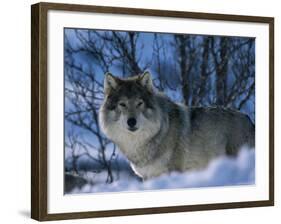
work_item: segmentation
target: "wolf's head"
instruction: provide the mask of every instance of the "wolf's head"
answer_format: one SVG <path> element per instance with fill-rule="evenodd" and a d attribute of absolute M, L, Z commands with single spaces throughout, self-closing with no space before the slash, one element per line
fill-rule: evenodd
<path fill-rule="evenodd" d="M 104 90 L 105 98 L 99 114 L 101 128 L 109 138 L 116 142 L 131 140 L 133 138 L 139 139 L 141 141 L 154 136 L 159 131 L 161 124 L 160 110 L 156 99 L 156 92 L 149 72 L 146 72 L 141 75 L 123 79 L 118 78 L 109 73 L 105 74 L 104 85 Z"/>

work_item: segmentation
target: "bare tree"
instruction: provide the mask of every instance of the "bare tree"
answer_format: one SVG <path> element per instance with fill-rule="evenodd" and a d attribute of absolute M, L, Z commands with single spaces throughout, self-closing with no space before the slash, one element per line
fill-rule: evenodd
<path fill-rule="evenodd" d="M 217 38 L 212 38 L 211 45 L 213 59 L 214 65 L 216 72 L 216 105 L 221 106 L 226 106 L 225 102 L 227 91 L 227 80 L 228 70 L 229 54 L 230 56 L 229 50 L 230 46 L 229 48 L 230 43 L 229 38 L 225 37 L 215 37 Z"/>
<path fill-rule="evenodd" d="M 173 45 L 175 49 L 175 57 L 173 57 L 177 60 L 178 64 L 179 72 L 181 80 L 181 89 L 183 100 L 186 105 L 190 105 L 190 101 L 192 96 L 192 86 L 193 82 L 192 77 L 193 76 L 192 69 L 194 68 L 196 57 L 195 37 L 193 36 L 180 34 L 176 34 L 175 36 L 174 34 L 174 41 Z"/>
<path fill-rule="evenodd" d="M 204 36 L 206 37 L 203 37 L 202 43 L 198 46 L 202 48 L 201 52 L 202 51 L 201 55 L 197 55 L 198 58 L 201 58 L 200 63 L 200 71 L 198 75 L 197 74 L 198 83 L 197 81 L 198 84 L 196 88 L 193 87 L 194 91 L 195 90 L 193 95 L 192 106 L 200 106 L 205 104 L 204 101 L 205 98 L 209 93 L 208 89 L 207 91 L 208 79 L 210 74 L 209 70 L 210 68 L 209 64 L 210 64 L 209 60 L 210 50 L 210 44 L 212 37 L 208 36 Z"/>
<path fill-rule="evenodd" d="M 66 81 L 67 85 L 65 87 L 65 97 L 68 102 L 68 106 L 65 111 L 65 119 L 72 124 L 88 132 L 92 137 L 93 141 L 95 141 L 95 147 L 93 144 L 92 150 L 96 150 L 98 153 L 97 159 L 101 162 L 103 166 L 107 171 L 108 175 L 107 182 L 113 182 L 113 177 L 111 167 L 111 161 L 107 154 L 108 146 L 111 142 L 103 136 L 103 135 L 98 124 L 98 110 L 100 106 L 103 96 L 102 85 L 95 77 L 95 72 L 85 72 L 82 68 L 78 67 L 73 64 L 66 63 L 65 74 Z"/>
<path fill-rule="evenodd" d="M 153 49 L 153 56 L 155 59 L 155 65 L 154 63 L 156 73 L 158 78 L 158 86 L 157 86 L 160 91 L 164 91 L 166 83 L 164 77 L 165 79 L 164 72 L 164 68 L 166 60 L 165 44 L 161 37 L 157 34 L 155 32 L 154 36 Z"/>
<path fill-rule="evenodd" d="M 78 173 L 78 160 L 82 155 L 80 151 L 79 153 L 79 149 L 77 143 L 77 134 L 76 136 L 73 132 L 69 132 L 67 136 L 68 138 L 65 142 L 65 147 L 66 147 L 70 150 L 71 154 L 71 167 L 73 172 L 77 175 Z"/>
<path fill-rule="evenodd" d="M 241 110 L 245 104 L 251 100 L 252 100 L 254 104 L 255 84 L 255 70 L 254 43 L 254 39 L 250 39 L 246 41 L 236 40 L 234 43 L 234 49 L 240 49 L 233 51 L 230 61 L 232 61 L 232 71 L 234 78 L 235 76 L 235 81 L 229 86 L 227 98 L 227 102 L 229 106 L 235 107 L 239 110 Z"/>

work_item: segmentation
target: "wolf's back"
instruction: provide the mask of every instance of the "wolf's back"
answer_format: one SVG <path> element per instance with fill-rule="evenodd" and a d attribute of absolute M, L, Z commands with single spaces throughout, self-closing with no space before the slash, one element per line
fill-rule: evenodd
<path fill-rule="evenodd" d="M 230 155 L 235 155 L 241 147 L 246 145 L 251 148 L 254 148 L 255 144 L 255 127 L 253 123 L 248 116 L 238 111 L 216 107 L 210 108 L 190 108 L 190 119 L 191 125 L 192 139 L 196 144 L 205 143 L 206 146 L 210 148 L 219 147 L 219 148 L 224 147 L 226 151 L 225 152 Z"/>

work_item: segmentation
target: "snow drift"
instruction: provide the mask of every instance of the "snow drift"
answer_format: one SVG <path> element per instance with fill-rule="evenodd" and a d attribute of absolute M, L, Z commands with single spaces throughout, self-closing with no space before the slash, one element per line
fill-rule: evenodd
<path fill-rule="evenodd" d="M 120 173 L 119 179 L 110 184 L 102 183 L 102 182 L 94 184 L 86 184 L 79 188 L 77 187 L 72 190 L 69 194 L 82 193 L 109 192 L 131 191 L 168 189 L 189 188 L 208 187 L 242 185 L 249 185 L 255 183 L 255 150 L 243 148 L 236 158 L 224 156 L 213 160 L 206 169 L 198 171 L 188 171 L 184 173 L 174 172 L 152 179 L 145 181 L 141 181 L 125 172 Z M 89 179 L 92 176 L 87 175 Z"/>

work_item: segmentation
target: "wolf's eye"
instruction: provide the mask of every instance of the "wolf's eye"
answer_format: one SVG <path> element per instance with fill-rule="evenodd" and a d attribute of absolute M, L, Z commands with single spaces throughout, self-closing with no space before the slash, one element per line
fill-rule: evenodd
<path fill-rule="evenodd" d="M 126 107 L 126 104 L 124 103 L 120 103 L 118 104 L 122 107 Z"/>
<path fill-rule="evenodd" d="M 137 107 L 141 106 L 143 103 L 141 100 L 139 103 L 138 101 Z"/>

